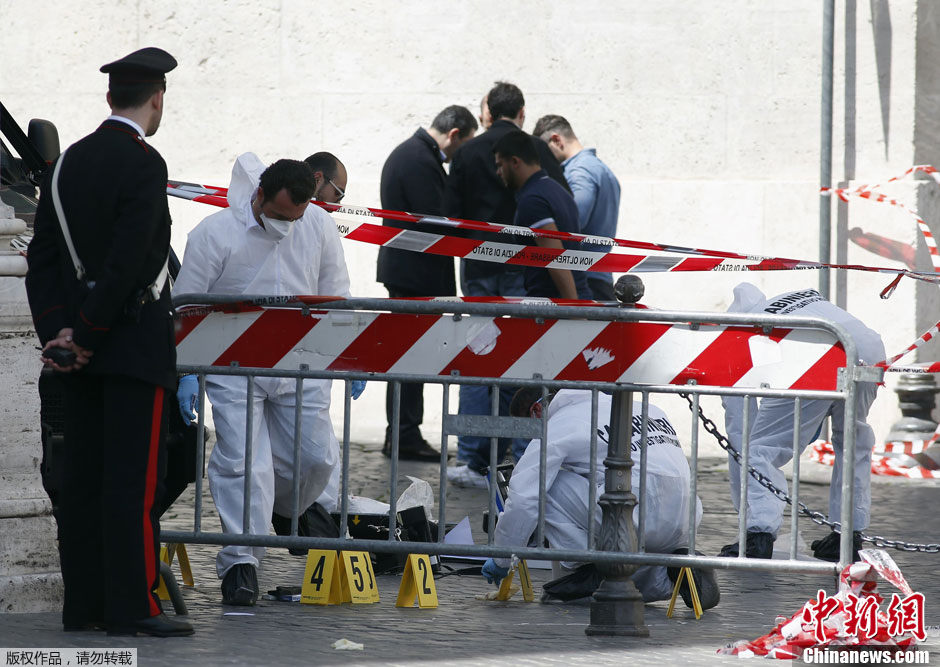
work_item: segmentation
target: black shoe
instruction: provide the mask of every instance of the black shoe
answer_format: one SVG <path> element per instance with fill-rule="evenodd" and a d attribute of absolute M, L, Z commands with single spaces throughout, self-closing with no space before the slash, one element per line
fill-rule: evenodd
<path fill-rule="evenodd" d="M 832 530 L 826 537 L 812 542 L 811 547 L 815 558 L 832 562 L 838 562 L 840 554 L 840 546 L 841 534 Z M 862 543 L 861 536 L 859 531 L 853 531 L 853 543 L 852 562 L 857 562 L 860 560 L 859 551 L 862 547 Z"/>
<path fill-rule="evenodd" d="M 720 591 L 715 571 L 697 568 L 690 568 L 695 584 L 702 610 L 707 610 L 716 606 L 720 601 Z M 688 608 L 693 609 L 692 593 L 686 576 L 679 590 L 684 602 Z M 668 567 L 667 574 L 674 585 L 678 579 L 681 569 L 677 567 Z M 676 554 L 688 554 L 688 548 L 679 548 L 672 553 Z M 701 552 L 696 551 L 696 555 L 705 555 Z"/>
<path fill-rule="evenodd" d="M 569 574 L 558 578 L 544 584 L 540 599 L 541 603 L 556 602 L 570 602 L 591 596 L 601 583 L 602 578 L 592 562 L 579 567 Z"/>
<path fill-rule="evenodd" d="M 161 637 L 189 636 L 194 634 L 194 628 L 190 623 L 169 618 L 162 613 L 149 618 L 126 622 L 119 625 L 111 625 L 108 630 L 108 636 L 121 635 L 136 635 L 140 634 Z"/>
<path fill-rule="evenodd" d="M 771 559 L 773 556 L 773 544 L 775 539 L 771 534 L 764 532 L 748 532 L 746 543 L 746 557 L 751 558 L 756 558 Z M 723 547 L 719 553 L 719 557 L 737 557 L 739 553 L 739 545 L 737 542 Z"/>
<path fill-rule="evenodd" d="M 305 537 L 339 537 L 340 535 L 338 527 L 329 514 L 319 503 L 315 502 L 298 516 L 298 536 Z M 286 536 L 291 535 L 291 518 L 276 513 L 272 513 L 272 524 L 277 535 Z M 301 548 L 289 548 L 289 554 L 297 556 L 306 556 L 309 550 Z"/>
<path fill-rule="evenodd" d="M 107 629 L 107 627 L 103 621 L 89 621 L 91 622 L 77 623 L 64 623 L 63 628 L 65 632 L 81 632 L 102 631 Z"/>
<path fill-rule="evenodd" d="M 424 439 L 413 442 L 399 444 L 399 460 L 439 462 L 441 457 L 441 453 L 428 444 Z M 386 457 L 391 457 L 391 445 L 390 441 L 386 440 L 383 447 L 382 452 Z"/>
<path fill-rule="evenodd" d="M 290 517 L 286 517 L 273 512 L 272 517 L 272 525 L 277 535 L 282 536 L 291 536 L 291 521 Z M 298 517 L 298 536 L 306 536 L 304 532 L 304 513 Z M 306 549 L 298 548 L 289 548 L 289 554 L 296 556 L 304 556 L 308 553 Z"/>
<path fill-rule="evenodd" d="M 254 606 L 258 597 L 259 589 L 256 568 L 249 563 L 239 563 L 230 568 L 224 577 L 221 585 L 223 605 L 244 606 Z"/>

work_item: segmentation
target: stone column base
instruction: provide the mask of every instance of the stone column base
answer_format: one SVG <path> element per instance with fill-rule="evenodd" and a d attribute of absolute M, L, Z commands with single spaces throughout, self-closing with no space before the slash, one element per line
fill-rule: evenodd
<path fill-rule="evenodd" d="M 62 607 L 64 590 L 61 572 L 44 573 L 19 575 L 11 576 L 0 576 L 0 613 L 34 613 L 60 611 Z"/>

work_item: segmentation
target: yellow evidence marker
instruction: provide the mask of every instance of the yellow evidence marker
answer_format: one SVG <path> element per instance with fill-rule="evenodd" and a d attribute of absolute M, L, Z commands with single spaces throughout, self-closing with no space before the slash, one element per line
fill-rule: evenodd
<path fill-rule="evenodd" d="M 534 596 L 528 569 L 526 562 L 523 560 L 519 560 L 517 565 L 511 568 L 509 572 L 502 582 L 497 594 L 494 599 L 500 601 L 504 601 L 509 600 L 518 588 L 513 590 L 512 583 L 515 572 L 518 570 L 524 601 L 529 602 L 534 602 Z"/>
<path fill-rule="evenodd" d="M 160 560 L 171 566 L 174 555 L 177 555 L 180 567 L 180 572 L 184 585 L 191 587 L 195 586 L 190 562 L 186 551 L 185 544 L 181 543 L 170 543 L 161 547 L 160 556 Z M 166 601 L 170 599 L 165 583 L 161 575 L 159 584 L 156 593 L 160 599 Z"/>
<path fill-rule="evenodd" d="M 438 608 L 438 599 L 430 561 L 428 554 L 409 554 L 405 567 L 396 602 L 396 607 L 412 607 L 417 597 L 418 608 Z"/>
<path fill-rule="evenodd" d="M 689 584 L 693 605 L 693 609 L 696 620 L 701 619 L 703 612 L 697 590 L 690 567 L 682 567 L 674 588 L 667 611 L 667 618 L 671 618 L 673 614 L 675 604 L 683 578 L 687 578 Z"/>
<path fill-rule="evenodd" d="M 370 554 L 366 552 L 359 552 L 341 551 L 341 556 L 344 564 L 343 577 L 347 582 L 349 596 L 353 604 L 376 603 L 380 601 Z"/>
<path fill-rule="evenodd" d="M 337 559 L 337 552 L 333 550 L 309 550 L 305 569 L 301 595 L 301 602 L 305 604 L 318 604 L 322 605 L 339 604 L 344 602 L 361 603 L 379 602 L 379 596 L 369 554 L 365 552 L 340 552 L 341 559 Z"/>

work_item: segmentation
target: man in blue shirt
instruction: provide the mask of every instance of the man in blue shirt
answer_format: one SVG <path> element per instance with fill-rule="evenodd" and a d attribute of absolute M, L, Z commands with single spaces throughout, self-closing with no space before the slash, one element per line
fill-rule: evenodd
<path fill-rule="evenodd" d="M 494 146 L 493 151 L 499 176 L 509 189 L 516 192 L 516 212 L 514 221 L 515 225 L 550 231 L 578 232 L 578 210 L 572 197 L 541 168 L 534 138 L 519 129 L 505 134 Z M 524 273 L 526 296 L 573 299 L 590 299 L 585 272 L 559 268 L 546 268 L 527 266 Z M 544 248 L 557 249 L 568 247 L 575 249 L 581 244 L 563 244 L 557 239 L 534 237 L 531 244 Z"/>
<path fill-rule="evenodd" d="M 620 185 L 613 173 L 596 155 L 595 149 L 583 147 L 565 118 L 558 115 L 546 115 L 539 119 L 532 134 L 546 142 L 553 155 L 560 162 L 578 209 L 579 229 L 582 234 L 606 237 L 616 236 L 620 196 Z M 587 276 L 593 299 L 615 301 L 611 273 L 590 272 Z M 580 249 L 593 251 L 610 252 L 610 246 L 589 244 L 581 244 Z"/>

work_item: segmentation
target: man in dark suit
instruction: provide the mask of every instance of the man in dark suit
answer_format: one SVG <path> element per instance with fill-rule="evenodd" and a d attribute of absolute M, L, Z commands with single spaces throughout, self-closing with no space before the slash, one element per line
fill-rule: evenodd
<path fill-rule="evenodd" d="M 65 471 L 60 522 L 60 553 L 65 592 L 62 620 L 65 630 L 107 629 L 109 634 L 192 635 L 192 625 L 166 617 L 155 594 L 159 573 L 159 513 L 156 506 L 163 487 L 167 399 L 176 387 L 175 351 L 171 300 L 166 278 L 170 238 L 170 220 L 166 197 L 167 167 L 160 154 L 143 139 L 157 132 L 163 112 L 166 73 L 177 66 L 174 57 L 158 48 L 145 48 L 100 68 L 110 75 L 107 99 L 113 114 L 95 131 L 63 152 L 42 186 L 33 242 L 29 245 L 26 284 L 34 325 L 43 347 L 43 362 L 68 375 L 65 392 Z M 62 351 L 73 353 L 73 358 L 56 357 Z"/>
<path fill-rule="evenodd" d="M 487 94 L 486 100 L 493 122 L 489 129 L 460 148 L 454 156 L 444 196 L 444 216 L 454 217 L 508 225 L 513 223 L 516 207 L 514 196 L 497 174 L 492 148 L 507 133 L 521 129 L 525 118 L 525 101 L 521 89 L 510 83 L 498 82 Z M 462 292 L 464 296 L 525 296 L 523 268 L 517 265 L 462 259 L 460 264 Z M 486 487 L 481 474 L 489 461 L 489 438 L 459 436 L 458 444 L 458 466 L 447 471 L 452 483 L 463 486 Z M 459 394 L 460 398 L 459 413 L 472 415 L 491 414 L 490 400 L 488 387 L 461 385 Z M 544 142 L 538 142 L 539 159 L 548 175 L 570 192 L 561 168 Z M 514 389 L 505 387 L 500 393 L 500 414 L 507 416 Z M 520 457 L 527 441 L 520 440 L 512 444 L 516 458 Z M 482 232 L 468 232 L 470 237 L 493 240 L 493 235 Z M 510 446 L 509 439 L 501 439 L 499 446 L 501 459 Z"/>
<path fill-rule="evenodd" d="M 446 179 L 443 163 L 448 162 L 463 143 L 472 138 L 478 126 L 471 112 L 465 107 L 454 105 L 446 108 L 435 117 L 429 129 L 419 128 L 411 137 L 395 148 L 386 161 L 382 171 L 380 188 L 382 208 L 431 215 L 440 215 Z M 378 256 L 377 280 L 385 284 L 391 298 L 427 296 L 456 296 L 453 258 L 444 256 L 418 253 L 392 247 L 380 247 Z M 426 442 L 419 431 L 423 416 L 423 383 L 406 383 L 401 386 L 400 406 L 399 455 L 402 459 L 439 461 L 440 453 Z M 390 455 L 392 412 L 392 393 L 389 389 L 386 404 L 388 424 L 383 453 Z M 384 218 L 383 224 L 397 228 L 427 230 L 426 226 Z"/>

